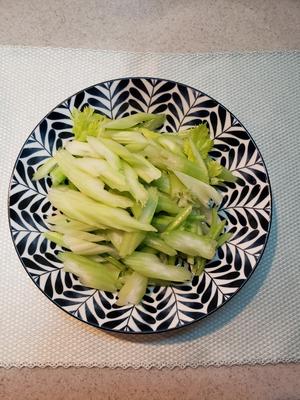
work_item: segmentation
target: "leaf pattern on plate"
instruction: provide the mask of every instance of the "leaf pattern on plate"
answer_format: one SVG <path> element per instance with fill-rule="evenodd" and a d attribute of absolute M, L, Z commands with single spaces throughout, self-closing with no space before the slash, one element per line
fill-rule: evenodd
<path fill-rule="evenodd" d="M 159 332 L 187 325 L 204 317 L 217 309 L 236 293 L 247 280 L 255 268 L 263 252 L 270 227 L 271 213 L 271 195 L 267 171 L 257 147 L 247 131 L 231 113 L 215 100 L 195 89 L 175 82 L 153 78 L 130 78 L 104 82 L 80 91 L 60 104 L 45 117 L 30 135 L 20 152 L 12 177 L 9 198 L 9 213 L 12 236 L 18 254 L 27 272 L 36 284 L 55 304 L 77 318 L 94 326 L 118 332 Z M 36 169 L 72 136 L 71 110 L 75 107 L 81 110 L 87 105 L 94 107 L 96 112 L 106 115 L 110 118 L 117 118 L 139 112 L 165 113 L 167 117 L 161 131 L 175 131 L 188 128 L 202 122 L 207 122 L 216 145 L 210 154 L 239 177 L 237 182 L 218 187 L 224 195 L 219 211 L 220 217 L 227 219 L 226 230 L 233 233 L 230 242 L 219 248 L 213 260 L 207 263 L 205 271 L 191 282 L 171 287 L 149 287 L 140 305 L 119 307 L 115 305 L 117 295 L 81 286 L 76 276 L 64 272 L 56 254 L 62 249 L 45 239 L 42 234 L 47 229 L 45 217 L 54 211 L 46 196 L 51 182 L 48 178 L 34 183 L 31 178 Z"/>

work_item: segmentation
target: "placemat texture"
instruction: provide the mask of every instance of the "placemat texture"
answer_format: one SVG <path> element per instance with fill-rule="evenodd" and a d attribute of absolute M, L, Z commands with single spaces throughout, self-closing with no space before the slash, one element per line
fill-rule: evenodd
<path fill-rule="evenodd" d="M 0 159 L 1 183 L 0 203 L 1 265 L 0 294 L 0 365 L 5 367 L 18 366 L 54 366 L 163 367 L 282 362 L 300 361 L 299 311 L 300 307 L 300 237 L 299 233 L 300 215 L 298 208 L 300 193 L 299 185 L 300 167 L 300 52 L 189 54 L 138 54 L 102 51 L 65 49 L 2 47 L 0 51 L 0 126 L 1 136 Z M 14 162 L 25 139 L 45 114 L 62 100 L 85 87 L 106 80 L 126 76 L 150 76 L 170 79 L 191 85 L 214 97 L 235 114 L 251 133 L 262 153 L 270 175 L 273 195 L 273 223 L 268 245 L 262 260 L 256 271 L 244 288 L 222 308 L 207 318 L 189 327 L 169 333 L 144 336 L 130 336 L 108 333 L 88 326 L 72 318 L 52 304 L 33 284 L 21 265 L 13 248 L 7 221 L 7 190 Z"/>

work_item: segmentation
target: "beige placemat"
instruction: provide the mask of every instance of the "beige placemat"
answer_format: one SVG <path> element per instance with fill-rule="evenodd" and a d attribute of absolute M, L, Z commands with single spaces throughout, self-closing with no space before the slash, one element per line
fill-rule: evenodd
<path fill-rule="evenodd" d="M 272 53 L 233 53 L 193 55 L 140 54 L 87 50 L 22 48 L 0 47 L 0 124 L 1 138 L 0 157 L 1 175 L 0 214 L 1 218 L 0 341 L 0 365 L 5 367 L 18 366 L 56 366 L 163 367 L 259 363 L 299 361 L 300 352 L 299 310 L 300 306 L 299 286 L 300 266 L 299 204 L 300 96 L 300 52 Z M 274 200 L 273 223 L 268 245 L 259 267 L 244 288 L 227 304 L 212 315 L 187 328 L 169 333 L 144 336 L 130 336 L 107 333 L 88 326 L 67 315 L 48 300 L 33 284 L 16 256 L 9 233 L 7 221 L 7 189 L 14 162 L 21 146 L 38 121 L 59 102 L 82 88 L 106 80 L 127 76 L 150 76 L 170 79 L 191 85 L 207 93 L 225 105 L 245 124 L 262 152 L 270 175 Z"/>

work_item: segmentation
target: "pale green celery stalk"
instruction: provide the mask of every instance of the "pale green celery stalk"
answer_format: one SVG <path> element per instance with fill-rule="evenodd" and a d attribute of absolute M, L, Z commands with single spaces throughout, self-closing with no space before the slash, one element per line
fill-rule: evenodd
<path fill-rule="evenodd" d="M 118 260 L 115 258 L 111 256 L 108 256 L 104 259 L 108 262 L 112 264 L 116 267 L 121 271 L 125 271 L 127 267 Z"/>
<path fill-rule="evenodd" d="M 138 153 L 144 150 L 144 149 L 147 145 L 147 141 L 146 143 L 134 143 L 125 145 L 126 149 L 131 152 L 134 153 Z"/>
<path fill-rule="evenodd" d="M 177 229 L 179 229 L 183 231 L 187 231 L 196 234 L 198 233 L 198 223 L 196 221 L 186 220 L 184 224 Z"/>
<path fill-rule="evenodd" d="M 188 206 L 178 213 L 171 223 L 166 227 L 165 232 L 170 232 L 173 230 L 177 229 L 188 217 L 192 211 L 192 206 Z"/>
<path fill-rule="evenodd" d="M 173 172 L 169 172 L 170 186 L 170 195 L 172 199 L 176 200 L 179 207 L 186 207 L 190 204 L 194 202 L 192 198 L 192 194 L 191 193 L 183 184 L 177 177 Z"/>
<path fill-rule="evenodd" d="M 99 179 L 91 176 L 87 174 L 77 167 L 75 160 L 76 160 L 71 154 L 64 150 L 60 150 L 56 153 L 55 158 L 58 164 L 63 172 L 72 183 L 84 194 L 90 197 L 95 200 L 99 201 L 105 204 L 113 207 L 117 207 L 126 208 L 132 206 L 132 201 L 128 198 L 124 196 L 112 194 L 105 190 L 103 182 Z"/>
<path fill-rule="evenodd" d="M 159 251 L 152 247 L 146 246 L 142 246 L 140 249 L 141 252 L 149 253 L 151 254 L 155 254 L 159 253 Z"/>
<path fill-rule="evenodd" d="M 117 171 L 121 170 L 122 166 L 121 161 L 118 155 L 107 146 L 104 142 L 102 138 L 88 137 L 87 138 L 88 143 L 93 150 L 101 156 L 105 158 L 112 168 Z"/>
<path fill-rule="evenodd" d="M 218 177 L 220 179 L 226 182 L 236 182 L 237 178 L 237 177 L 233 175 L 231 171 L 226 168 L 222 166 L 222 170 Z"/>
<path fill-rule="evenodd" d="M 171 152 L 180 156 L 184 156 L 183 150 L 182 149 L 180 145 L 176 143 L 176 142 L 166 135 L 161 135 L 157 140 L 159 144 L 163 146 L 163 147 Z"/>
<path fill-rule="evenodd" d="M 105 124 L 104 127 L 106 129 L 110 129 L 125 130 L 147 121 L 155 120 L 159 121 L 159 123 L 158 127 L 162 125 L 164 121 L 164 115 L 163 117 L 159 114 L 141 113 L 137 113 L 132 115 L 111 121 Z M 154 124 L 150 125 L 154 127 Z"/>
<path fill-rule="evenodd" d="M 191 176 L 185 174 L 179 171 L 174 171 L 175 174 L 184 185 L 188 188 L 195 198 L 197 198 L 203 205 L 207 207 L 211 198 L 216 204 L 220 204 L 222 200 L 222 195 L 218 192 L 211 186 Z"/>
<path fill-rule="evenodd" d="M 174 201 L 167 195 L 161 192 L 159 192 L 158 201 L 156 212 L 164 211 L 170 214 L 178 214 L 181 210 L 182 209 L 178 207 L 175 201 Z"/>
<path fill-rule="evenodd" d="M 123 286 L 120 290 L 118 294 L 118 299 L 116 303 L 119 306 L 123 306 L 129 304 L 136 305 L 140 303 L 146 292 L 147 287 L 148 283 L 148 278 L 145 277 L 134 271 L 131 275 L 126 275 L 125 282 Z"/>
<path fill-rule="evenodd" d="M 127 191 L 127 187 L 125 183 L 125 178 L 122 172 L 118 171 L 111 167 L 111 165 L 105 160 L 98 159 L 92 158 L 85 157 L 81 158 L 77 158 L 75 161 L 78 167 L 84 172 L 94 177 L 99 177 L 109 186 L 113 189 L 116 189 L 120 191 Z"/>
<path fill-rule="evenodd" d="M 56 165 L 57 163 L 55 159 L 51 157 L 52 158 L 50 158 L 40 166 L 39 166 L 37 170 L 34 174 L 32 178 L 34 180 L 39 180 L 47 176 L 53 169 Z"/>
<path fill-rule="evenodd" d="M 174 256 L 177 254 L 176 250 L 175 250 L 164 242 L 157 234 L 147 234 L 143 242 L 146 246 L 151 247 L 157 250 L 170 256 Z"/>
<path fill-rule="evenodd" d="M 221 234 L 217 240 L 217 247 L 219 247 L 223 245 L 225 243 L 229 241 L 232 236 L 232 233 L 230 232 L 226 232 L 222 234 Z"/>
<path fill-rule="evenodd" d="M 141 133 L 133 131 L 110 131 L 109 134 L 104 136 L 104 137 L 112 139 L 117 142 L 124 145 L 133 144 L 142 144 L 146 145 L 148 141 L 147 140 Z"/>
<path fill-rule="evenodd" d="M 52 186 L 57 186 L 63 182 L 66 178 L 66 177 L 62 170 L 59 166 L 56 166 L 50 173 L 50 177 L 52 182 Z"/>
<path fill-rule="evenodd" d="M 137 173 L 135 171 L 130 165 L 123 161 L 123 169 L 126 180 L 127 186 L 127 190 L 131 193 L 133 197 L 136 201 L 137 202 L 143 206 L 146 204 L 148 197 L 148 193 L 144 186 L 139 182 Z"/>
<path fill-rule="evenodd" d="M 66 253 L 61 253 L 59 258 L 63 261 L 65 271 L 70 272 L 74 274 L 79 277 L 79 279 L 82 284 L 92 288 L 112 292 L 117 292 L 118 280 L 120 270 L 109 263 L 98 263 L 87 257 L 82 256 L 73 254 L 69 252 L 64 252 Z"/>
<path fill-rule="evenodd" d="M 161 146 L 151 143 L 145 148 L 143 153 L 148 157 L 150 162 L 159 168 L 171 171 L 177 170 L 189 175 L 199 180 L 207 179 L 199 168 L 194 162 L 190 161 L 185 157 L 177 154 L 174 154 L 170 151 L 165 149 Z"/>
<path fill-rule="evenodd" d="M 197 257 L 196 256 L 195 261 L 194 265 L 191 267 L 192 273 L 196 276 L 200 276 L 203 272 L 205 268 L 206 260 L 202 257 Z"/>
<path fill-rule="evenodd" d="M 53 228 L 51 227 L 52 230 L 64 233 L 71 230 L 89 232 L 89 231 L 93 231 L 98 228 L 97 227 L 80 222 L 66 217 L 63 215 L 57 215 L 53 216 L 48 216 L 46 220 L 47 223 L 54 224 Z"/>
<path fill-rule="evenodd" d="M 107 241 L 107 237 L 105 233 L 101 232 L 101 234 L 98 233 L 98 234 L 86 232 L 84 232 L 73 230 L 69 230 L 69 231 L 65 233 L 78 239 L 85 240 L 86 240 L 90 242 L 96 243 L 100 242 Z"/>
<path fill-rule="evenodd" d="M 195 259 L 196 258 L 192 256 L 188 256 L 187 258 L 187 262 L 191 265 L 194 265 Z"/>
<path fill-rule="evenodd" d="M 93 256 L 88 256 L 89 259 L 96 262 L 106 262 L 106 257 L 100 256 L 101 255 L 97 255 Z"/>
<path fill-rule="evenodd" d="M 190 256 L 201 256 L 207 259 L 212 259 L 214 256 L 216 248 L 216 241 L 209 238 L 205 236 L 200 236 L 194 233 L 185 231 L 175 230 L 170 232 L 161 234 L 165 242 L 173 248 L 181 252 Z"/>
<path fill-rule="evenodd" d="M 134 168 L 137 173 L 145 182 L 149 183 L 156 179 L 158 179 L 161 175 L 161 171 L 154 166 L 144 157 L 140 154 L 131 153 L 126 147 L 110 139 L 106 139 L 102 139 L 103 144 Z"/>
<path fill-rule="evenodd" d="M 143 127 L 139 127 L 138 129 L 139 133 L 140 131 L 146 139 L 151 140 L 157 139 L 161 137 L 161 133 L 156 132 Z"/>
<path fill-rule="evenodd" d="M 157 189 L 151 186 L 148 190 L 148 199 L 145 207 L 141 208 L 140 214 L 138 220 L 142 223 L 150 224 L 154 215 L 155 211 L 157 207 L 158 200 L 158 196 Z M 143 232 L 130 233 L 132 234 L 126 233 L 124 234 L 122 242 L 119 249 L 119 253 L 122 258 L 130 254 L 138 247 L 145 237 L 145 233 Z"/>
<path fill-rule="evenodd" d="M 89 157 L 96 158 L 102 158 L 99 154 L 94 151 L 88 143 L 80 142 L 81 141 L 72 140 L 74 141 L 70 141 L 65 144 L 65 149 L 71 154 L 75 156 Z"/>
<path fill-rule="evenodd" d="M 158 215 L 154 217 L 152 221 L 152 224 L 159 232 L 163 232 L 169 224 L 173 221 L 174 217 L 169 216 L 165 215 Z"/>
<path fill-rule="evenodd" d="M 212 210 L 212 218 L 209 231 L 209 237 L 210 237 L 215 240 L 217 240 L 219 236 L 223 231 L 226 224 L 226 220 L 221 221 L 218 216 L 217 211 L 214 207 Z"/>
<path fill-rule="evenodd" d="M 169 174 L 168 174 L 164 171 L 162 171 L 161 177 L 158 179 L 153 181 L 152 184 L 152 185 L 156 186 L 159 190 L 167 194 L 170 194 L 171 187 L 170 182 Z"/>
<path fill-rule="evenodd" d="M 147 231 L 156 231 L 156 229 L 149 224 L 141 222 L 130 216 L 128 212 L 122 209 L 110 207 L 99 203 L 91 199 L 79 192 L 63 188 L 51 188 L 48 193 L 48 197 L 53 206 L 63 213 L 68 217 L 72 218 L 84 223 L 91 224 L 95 226 L 100 226 L 101 230 L 104 225 L 113 229 L 118 229 L 130 232 L 138 230 Z"/>
<path fill-rule="evenodd" d="M 123 235 L 124 237 L 125 232 L 118 230 L 107 230 L 106 233 L 108 238 L 112 243 L 117 250 L 119 252 L 121 244 L 123 240 Z"/>
<path fill-rule="evenodd" d="M 155 130 L 161 127 L 164 123 L 166 118 L 164 114 L 151 114 L 156 116 L 152 119 L 141 124 L 142 127 L 151 130 Z"/>
<path fill-rule="evenodd" d="M 84 240 L 78 238 L 69 234 L 65 234 L 63 237 L 63 240 L 65 247 L 69 248 L 73 253 L 83 255 L 96 255 L 106 253 L 110 253 L 114 251 L 114 250 L 111 246 L 105 245 L 101 245 Z"/>
<path fill-rule="evenodd" d="M 47 231 L 43 233 L 43 236 L 50 241 L 51 241 L 62 247 L 66 247 L 63 238 L 63 234 L 57 232 Z"/>
<path fill-rule="evenodd" d="M 182 267 L 177 267 L 163 264 L 158 257 L 152 254 L 139 252 L 134 252 L 132 255 L 128 256 L 124 259 L 125 264 L 126 264 L 135 271 L 149 278 L 159 279 L 177 282 L 182 282 L 191 280 L 191 273 L 186 269 Z"/>
<path fill-rule="evenodd" d="M 205 163 L 197 149 L 191 137 L 185 140 L 187 140 L 191 151 L 195 160 L 194 162 L 196 163 L 203 174 L 203 180 L 205 183 L 209 183 L 209 178 L 207 168 Z"/>

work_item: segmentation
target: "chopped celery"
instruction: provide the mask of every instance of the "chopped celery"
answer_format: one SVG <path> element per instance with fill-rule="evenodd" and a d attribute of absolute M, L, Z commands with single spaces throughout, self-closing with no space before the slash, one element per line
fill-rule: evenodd
<path fill-rule="evenodd" d="M 135 171 L 130 165 L 125 162 L 123 162 L 123 167 L 124 173 L 128 187 L 127 191 L 128 190 L 136 201 L 143 206 L 144 206 L 147 201 L 148 197 L 148 193 L 144 186 L 139 182 L 137 173 Z"/>
<path fill-rule="evenodd" d="M 158 200 L 158 196 L 157 189 L 151 186 L 148 190 L 148 199 L 146 205 L 140 210 L 138 219 L 141 223 L 150 224 L 154 215 L 155 211 L 157 207 Z M 135 233 L 125 233 L 121 244 L 119 248 L 119 253 L 122 258 L 132 253 L 139 245 L 145 237 L 145 232 L 137 232 Z"/>
<path fill-rule="evenodd" d="M 73 253 L 83 255 L 94 255 L 113 252 L 115 250 L 111 247 L 113 246 L 104 245 L 100 245 L 96 243 L 90 242 L 86 240 L 83 240 L 69 234 L 65 234 L 63 237 L 63 242 L 65 247 L 69 248 Z"/>
<path fill-rule="evenodd" d="M 181 210 L 182 209 L 178 207 L 175 201 L 165 194 L 161 192 L 159 192 L 157 208 L 156 207 L 156 212 L 164 211 L 170 214 L 178 214 Z"/>
<path fill-rule="evenodd" d="M 127 191 L 128 189 L 125 182 L 125 178 L 122 172 L 118 171 L 111 167 L 111 165 L 105 160 L 98 159 L 86 157 L 81 158 L 77 158 L 75 161 L 77 165 L 81 170 L 90 175 L 94 177 L 99 177 L 109 186 L 113 189 L 116 189 L 120 191 Z"/>
<path fill-rule="evenodd" d="M 143 113 L 136 114 L 116 120 L 112 120 L 95 112 L 91 107 L 86 107 L 81 111 L 75 109 L 72 113 L 74 140 L 68 142 L 40 167 L 32 178 L 36 180 L 50 175 L 53 184 L 47 196 L 60 213 L 46 218 L 51 230 L 45 233 L 46 238 L 72 251 L 60 255 L 65 271 L 76 274 L 82 284 L 92 288 L 114 292 L 120 289 L 117 305 L 137 304 L 142 300 L 148 284 L 165 286 L 175 282 L 189 281 L 193 275 L 200 275 L 204 270 L 206 261 L 213 258 L 216 249 L 232 237 L 230 232 L 224 232 L 225 222 L 219 219 L 216 206 L 210 208 L 213 202 L 218 206 L 223 197 L 212 185 L 222 184 L 226 181 L 235 183 L 236 177 L 208 155 L 213 145 L 207 125 L 203 124 L 181 132 L 160 134 L 157 130 L 164 122 L 165 116 Z M 178 265 L 190 263 L 190 270 Z"/>
<path fill-rule="evenodd" d="M 56 166 L 50 173 L 50 177 L 52 182 L 52 186 L 57 186 L 63 182 L 66 178 L 66 177 L 62 170 L 59 166 Z"/>
<path fill-rule="evenodd" d="M 53 170 L 57 163 L 55 159 L 52 157 L 51 157 L 39 167 L 38 168 L 36 172 L 34 174 L 32 179 L 35 180 L 39 180 L 45 177 L 49 174 L 49 172 Z"/>
<path fill-rule="evenodd" d="M 91 176 L 87 174 L 77 167 L 76 160 L 71 154 L 64 150 L 60 150 L 56 153 L 55 158 L 63 172 L 72 183 L 84 194 L 107 205 L 124 208 L 130 207 L 132 205 L 132 201 L 128 198 L 124 196 L 116 195 L 110 193 L 102 187 L 105 185 L 98 179 Z"/>
<path fill-rule="evenodd" d="M 129 304 L 135 305 L 140 303 L 142 299 L 146 292 L 148 281 L 148 279 L 142 275 L 134 271 L 131 275 L 126 275 L 125 282 L 118 295 L 118 299 L 116 303 L 119 306 L 123 306 Z"/>
<path fill-rule="evenodd" d="M 210 185 L 203 182 L 183 173 L 178 171 L 174 171 L 175 174 L 181 181 L 190 191 L 203 205 L 208 206 L 209 201 L 212 199 L 216 204 L 220 204 L 222 197 L 220 193 Z"/>
<path fill-rule="evenodd" d="M 166 194 L 170 194 L 171 187 L 169 174 L 168 174 L 164 171 L 163 170 L 160 178 L 153 181 L 152 184 L 157 187 L 160 191 L 166 193 Z"/>
<path fill-rule="evenodd" d="M 165 232 L 169 232 L 176 229 L 185 221 L 192 211 L 192 206 L 188 206 L 178 213 L 171 223 L 166 227 Z"/>
<path fill-rule="evenodd" d="M 108 122 L 104 125 L 105 129 L 112 129 L 125 130 L 129 128 L 133 127 L 139 124 L 151 121 L 159 121 L 156 125 L 152 122 L 152 124 L 144 124 L 145 127 L 149 129 L 155 129 L 163 124 L 165 117 L 162 115 L 157 114 L 141 113 L 137 113 L 129 116 L 114 120 Z"/>
<path fill-rule="evenodd" d="M 176 250 L 175 250 L 164 242 L 157 234 L 147 234 L 143 242 L 146 246 L 151 247 L 157 250 L 170 256 L 174 256 L 177 254 Z"/>
<path fill-rule="evenodd" d="M 187 281 L 191 279 L 191 273 L 186 269 L 182 267 L 177 267 L 163 264 L 156 255 L 151 254 L 139 252 L 135 252 L 124 259 L 125 264 L 129 265 L 133 270 L 149 278 L 159 279 L 172 281 L 177 282 L 182 282 Z"/>
<path fill-rule="evenodd" d="M 87 143 L 74 140 L 73 141 L 67 142 L 65 146 L 65 149 L 71 154 L 75 156 L 89 157 L 96 158 L 101 158 L 101 157 L 98 153 L 94 151 L 88 143 Z"/>
<path fill-rule="evenodd" d="M 69 252 L 65 252 L 60 254 L 60 258 L 63 262 L 65 271 L 70 272 L 78 276 L 80 281 L 84 285 L 97 289 L 113 292 L 117 291 L 117 282 L 120 272 L 120 270 L 109 263 L 99 263 L 92 260 L 86 257 L 78 255 L 73 254 Z"/>
<path fill-rule="evenodd" d="M 162 237 L 167 244 L 173 248 L 185 254 L 192 256 L 201 256 L 207 259 L 212 259 L 214 256 L 216 248 L 216 241 L 211 239 L 206 236 L 200 236 L 194 233 L 185 231 L 177 230 L 165 233 L 162 233 Z"/>
<path fill-rule="evenodd" d="M 92 224 L 97 227 L 99 224 L 101 229 L 103 225 L 115 229 L 119 229 L 130 232 L 137 230 L 148 231 L 155 231 L 156 229 L 149 224 L 138 221 L 129 215 L 129 213 L 124 210 L 107 206 L 99 203 L 76 191 L 65 189 L 53 188 L 49 190 L 48 198 L 53 205 L 67 216 L 87 224 Z"/>
<path fill-rule="evenodd" d="M 106 159 L 113 169 L 117 171 L 121 169 L 121 162 L 119 157 L 115 152 L 111 151 L 109 147 L 105 144 L 101 138 L 87 137 L 88 144 L 89 144 L 92 149 L 102 157 Z"/>

